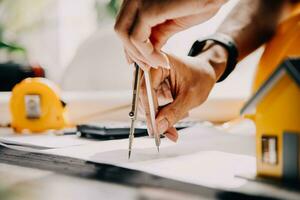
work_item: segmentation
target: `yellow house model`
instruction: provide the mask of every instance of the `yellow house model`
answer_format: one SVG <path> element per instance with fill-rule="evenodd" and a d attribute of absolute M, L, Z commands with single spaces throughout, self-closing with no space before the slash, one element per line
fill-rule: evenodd
<path fill-rule="evenodd" d="M 256 124 L 257 175 L 278 178 L 282 178 L 285 180 L 300 180 L 300 58 L 291 58 L 284 61 L 260 87 L 257 91 L 245 105 L 241 112 L 243 114 L 253 114 L 253 118 Z"/>

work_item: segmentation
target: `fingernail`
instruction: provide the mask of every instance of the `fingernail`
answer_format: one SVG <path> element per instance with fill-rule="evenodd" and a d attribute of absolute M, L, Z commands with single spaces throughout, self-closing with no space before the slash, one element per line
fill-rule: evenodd
<path fill-rule="evenodd" d="M 160 134 L 162 134 L 166 132 L 169 126 L 168 120 L 166 119 L 164 119 L 158 122 L 158 130 Z"/>
<path fill-rule="evenodd" d="M 151 137 L 153 137 L 153 133 L 151 129 L 149 128 L 147 128 L 148 135 Z"/>
<path fill-rule="evenodd" d="M 178 139 L 178 137 L 174 136 L 170 133 L 167 133 L 165 134 L 167 138 L 176 143 Z"/>

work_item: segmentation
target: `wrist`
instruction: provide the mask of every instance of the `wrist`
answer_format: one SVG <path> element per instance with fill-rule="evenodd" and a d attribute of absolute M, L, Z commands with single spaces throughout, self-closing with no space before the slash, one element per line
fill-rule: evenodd
<path fill-rule="evenodd" d="M 198 55 L 200 57 L 205 56 L 207 60 L 207 62 L 211 65 L 214 70 L 216 79 L 216 81 L 219 80 L 219 79 L 225 71 L 227 64 L 228 56 L 228 52 L 225 47 L 213 41 L 207 41 L 207 42 L 204 48 L 203 47 L 203 52 Z"/>
<path fill-rule="evenodd" d="M 188 55 L 192 57 L 205 55 L 204 60 L 205 58 L 209 65 L 213 66 L 215 73 L 214 75 L 218 78 L 216 82 L 220 82 L 226 79 L 234 69 L 237 63 L 238 51 L 234 40 L 230 36 L 220 33 L 216 33 L 200 40 L 195 41 L 190 50 Z"/>

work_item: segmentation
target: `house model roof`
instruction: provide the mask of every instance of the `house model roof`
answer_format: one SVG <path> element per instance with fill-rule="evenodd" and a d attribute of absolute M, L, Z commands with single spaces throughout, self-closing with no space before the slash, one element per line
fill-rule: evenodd
<path fill-rule="evenodd" d="M 263 84 L 258 90 L 250 99 L 241 110 L 241 114 L 253 113 L 258 102 L 259 103 L 265 96 L 274 86 L 285 74 L 288 74 L 295 82 L 300 88 L 300 58 L 288 58 L 279 65 L 279 66 L 273 73 Z"/>

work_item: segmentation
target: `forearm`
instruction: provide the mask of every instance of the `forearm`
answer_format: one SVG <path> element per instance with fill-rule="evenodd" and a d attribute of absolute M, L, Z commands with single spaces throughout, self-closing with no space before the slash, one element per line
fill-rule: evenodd
<path fill-rule="evenodd" d="M 236 43 L 239 52 L 239 56 L 238 60 L 240 60 L 256 49 L 265 42 L 273 35 L 281 17 L 284 5 L 286 1 L 282 0 L 240 0 L 236 6 L 218 29 L 217 32 L 225 34 L 231 36 Z"/>

